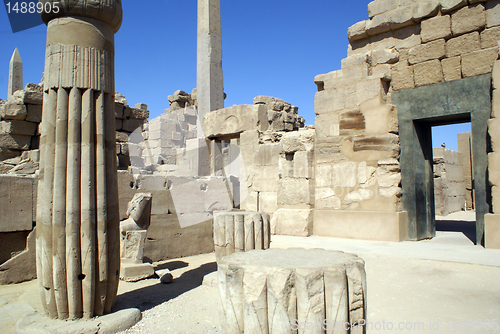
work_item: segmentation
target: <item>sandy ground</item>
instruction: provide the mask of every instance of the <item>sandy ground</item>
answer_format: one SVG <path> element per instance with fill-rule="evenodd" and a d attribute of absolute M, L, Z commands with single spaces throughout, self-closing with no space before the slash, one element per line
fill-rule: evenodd
<path fill-rule="evenodd" d="M 319 237 L 302 238 L 298 237 L 273 236 L 272 247 L 277 248 L 295 247 L 340 250 L 357 254 L 365 260 L 368 286 L 367 334 L 396 332 L 415 333 L 500 333 L 500 328 L 494 329 L 496 322 L 500 327 L 500 250 L 487 250 L 475 245 L 461 232 L 439 231 L 437 237 L 431 241 L 394 243 L 353 240 Z M 133 327 L 123 333 L 219 333 L 218 294 L 212 275 L 207 276 L 206 284 L 202 285 L 203 276 L 216 271 L 215 257 L 213 253 L 166 261 L 156 264 L 159 268 L 170 268 L 175 280 L 170 284 L 161 284 L 158 279 L 150 279 L 134 283 L 121 282 L 115 310 L 136 306 L 142 311 L 143 319 Z M 10 333 L 15 322 L 21 315 L 33 309 L 41 310 L 36 281 L 8 286 L 0 286 L 0 333 Z M 470 213 L 461 213 L 457 215 L 437 218 L 446 221 L 453 219 L 466 222 L 472 219 Z"/>

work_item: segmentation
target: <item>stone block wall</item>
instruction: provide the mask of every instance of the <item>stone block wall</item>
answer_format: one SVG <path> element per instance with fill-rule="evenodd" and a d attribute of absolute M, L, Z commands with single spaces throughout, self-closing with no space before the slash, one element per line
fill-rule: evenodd
<path fill-rule="evenodd" d="M 496 61 L 494 67 L 492 75 L 493 85 L 493 92 L 492 111 L 491 118 L 488 123 L 488 131 L 491 142 L 491 151 L 488 156 L 488 162 L 489 182 L 491 187 L 492 205 L 492 212 L 496 214 L 500 214 L 500 61 Z"/>
<path fill-rule="evenodd" d="M 142 132 L 149 116 L 149 112 L 146 104 L 140 103 L 136 104 L 134 108 L 129 106 L 124 96 L 117 92 L 115 96 L 116 132 L 116 147 L 118 163 L 118 169 L 127 170 L 131 164 L 130 147 L 137 140 L 132 133 L 135 133 L 135 137 L 140 137 L 142 140 Z"/>
<path fill-rule="evenodd" d="M 355 24 L 348 29 L 349 46 L 347 58 L 343 61 L 343 65 L 356 64 L 367 64 L 369 74 L 382 74 L 391 80 L 391 90 L 400 90 L 491 73 L 493 64 L 498 56 L 498 40 L 500 36 L 500 5 L 499 1 L 425 0 L 408 1 L 398 0 L 375 0 L 368 5 L 369 19 Z"/>
<path fill-rule="evenodd" d="M 361 238 L 373 238 L 362 231 L 355 236 L 350 231 L 358 222 L 361 212 L 365 212 L 367 232 L 371 223 L 370 213 L 383 212 L 386 221 L 393 221 L 394 234 L 376 237 L 385 240 L 402 238 L 404 215 L 392 213 L 404 212 L 401 203 L 402 191 L 400 181 L 398 117 L 396 108 L 391 104 L 391 92 L 491 73 L 499 51 L 497 42 L 500 38 L 500 1 L 374 0 L 368 6 L 369 19 L 352 25 L 348 30 L 349 45 L 346 58 L 342 60 L 340 70 L 316 76 L 314 80 L 318 88 L 315 99 L 316 124 L 315 167 L 316 197 L 314 233 Z M 322 232 L 328 229 L 335 232 Z"/>
<path fill-rule="evenodd" d="M 461 157 L 459 153 L 445 148 L 433 148 L 434 185 L 435 201 L 435 211 L 436 215 L 446 216 L 451 213 L 466 210 L 466 183 L 461 162 Z"/>
<path fill-rule="evenodd" d="M 308 236 L 312 234 L 313 218 L 312 211 L 314 207 L 314 175 L 313 160 L 315 131 L 306 127 L 297 131 L 285 132 L 275 132 L 270 130 L 263 132 L 255 130 L 247 131 L 241 134 L 239 146 L 245 168 L 246 180 L 241 186 L 246 188 L 247 194 L 241 205 L 241 209 L 251 211 L 261 211 L 271 215 L 271 233 L 285 235 Z"/>
<path fill-rule="evenodd" d="M 26 85 L 25 90 L 16 91 L 7 101 L 0 101 L 0 174 L 32 174 L 38 166 L 38 152 L 27 154 L 31 150 L 38 150 L 40 133 L 39 132 L 39 124 L 41 120 L 43 97 L 42 86 L 30 83 Z M 17 166 L 22 164 L 21 168 L 13 169 Z M 27 167 L 30 169 L 28 172 Z"/>

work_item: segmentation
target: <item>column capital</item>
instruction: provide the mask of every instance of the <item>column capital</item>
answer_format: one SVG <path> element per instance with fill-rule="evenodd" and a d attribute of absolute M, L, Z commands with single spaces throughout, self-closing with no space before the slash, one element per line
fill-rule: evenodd
<path fill-rule="evenodd" d="M 48 2 L 53 5 L 49 8 L 53 9 L 46 12 L 44 11 L 40 14 L 43 21 L 46 25 L 53 19 L 61 17 L 74 16 L 79 16 L 86 17 L 98 20 L 108 24 L 112 27 L 115 33 L 119 30 L 122 22 L 123 13 L 121 0 L 51 0 L 40 0 L 40 2 L 44 4 L 44 8 L 48 8 L 50 6 L 45 7 Z M 57 3 L 58 11 L 54 10 L 56 2 Z"/>

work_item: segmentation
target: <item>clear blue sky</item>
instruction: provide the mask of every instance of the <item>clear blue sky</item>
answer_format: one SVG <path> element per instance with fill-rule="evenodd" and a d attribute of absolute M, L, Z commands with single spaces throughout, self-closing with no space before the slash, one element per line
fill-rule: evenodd
<path fill-rule="evenodd" d="M 253 0 L 249 1 L 233 0 L 221 0 L 224 87 L 227 95 L 226 106 L 237 104 L 251 104 L 256 95 L 267 95 L 281 98 L 299 107 L 299 114 L 306 118 L 306 124 L 314 124 L 314 95 L 317 90 L 313 80 L 315 75 L 340 69 L 341 59 L 346 58 L 347 43 L 347 28 L 355 23 L 368 18 L 367 9 L 368 0 L 339 1 L 335 0 Z M 124 14 L 123 24 L 115 39 L 116 55 L 116 90 L 124 95 L 130 104 L 146 103 L 149 107 L 151 117 L 158 117 L 169 105 L 167 97 L 179 89 L 189 92 L 196 86 L 196 28 L 197 0 L 123 0 Z M 6 99 L 8 79 L 8 64 L 13 51 L 17 46 L 22 57 L 24 69 L 24 82 L 40 83 L 43 73 L 46 32 L 46 26 L 40 26 L 13 34 L 9 25 L 6 11 L 3 6 L 0 10 L 0 39 L 2 46 L 0 53 L 0 99 Z M 447 141 L 447 148 L 454 148 L 451 142 L 457 131 L 435 139 L 435 146 Z M 470 131 L 465 128 L 457 132 Z"/>

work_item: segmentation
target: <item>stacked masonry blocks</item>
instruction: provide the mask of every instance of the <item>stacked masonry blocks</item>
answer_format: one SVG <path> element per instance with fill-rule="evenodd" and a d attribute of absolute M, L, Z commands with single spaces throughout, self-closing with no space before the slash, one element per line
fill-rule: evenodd
<path fill-rule="evenodd" d="M 333 217 L 334 211 L 363 211 L 367 212 L 386 211 L 398 212 L 402 210 L 399 157 L 399 136 L 397 111 L 391 104 L 391 92 L 491 73 L 499 52 L 500 26 L 500 1 L 452 0 L 374 0 L 368 6 L 369 20 L 356 23 L 348 29 L 349 45 L 346 58 L 342 61 L 340 70 L 316 76 L 315 81 L 318 87 L 315 100 L 316 123 L 315 164 L 315 210 L 332 210 L 333 212 L 315 215 L 315 226 L 326 226 L 321 217 L 328 217 L 333 224 L 340 224 L 339 220 Z M 498 212 L 500 204 L 495 202 L 495 193 L 500 197 L 491 167 L 498 161 L 493 152 L 490 156 L 490 179 L 493 185 L 492 193 Z M 490 132 L 494 131 L 500 127 L 491 125 Z M 495 134 L 491 135 L 494 142 Z"/>
<path fill-rule="evenodd" d="M 149 112 L 147 109 L 147 105 L 139 103 L 133 108 L 127 105 L 127 100 L 120 94 L 116 92 L 115 99 L 115 107 L 116 121 L 115 125 L 116 135 L 116 148 L 118 160 L 118 169 L 127 169 L 131 164 L 132 157 L 136 151 L 134 144 L 136 144 L 146 122 L 149 116 Z"/>
<path fill-rule="evenodd" d="M 500 249 L 500 60 L 496 60 L 493 66 L 492 79 L 493 88 L 492 97 L 492 112 L 490 120 L 488 122 L 488 131 L 490 138 L 492 152 L 488 154 L 488 164 L 489 182 L 491 187 L 492 207 L 492 212 L 495 214 L 485 216 L 485 246 L 489 248 L 495 248 Z"/>
<path fill-rule="evenodd" d="M 241 205 L 241 209 L 252 211 L 262 211 L 271 215 L 271 230 L 273 234 L 304 236 L 312 235 L 312 210 L 314 206 L 314 194 L 313 153 L 314 129 L 302 129 L 298 131 L 286 132 L 262 131 L 253 130 L 243 132 L 240 137 L 240 147 L 245 169 L 248 193 Z"/>
<path fill-rule="evenodd" d="M 348 58 L 344 60 L 343 64 L 351 63 L 364 57 L 372 61 L 368 74 L 378 71 L 379 62 L 373 63 L 373 55 L 395 52 L 390 71 L 386 69 L 385 75 L 390 78 L 392 90 L 401 90 L 490 73 L 494 62 L 498 56 L 498 46 L 497 41 L 500 37 L 500 1 L 432 0 L 418 0 L 414 1 L 398 0 L 375 0 L 368 5 L 370 20 L 360 22 L 348 28 L 348 36 L 351 43 L 348 52 Z"/>
<path fill-rule="evenodd" d="M 155 166 L 156 171 L 162 172 L 168 175 L 187 176 L 198 176 L 198 153 L 197 146 L 198 142 L 197 131 L 197 115 L 195 107 L 187 107 L 189 108 L 170 110 L 155 119 L 149 121 L 145 130 L 146 144 L 141 152 L 142 167 Z"/>
<path fill-rule="evenodd" d="M 40 136 L 38 126 L 41 120 L 43 96 L 41 85 L 27 84 L 25 90 L 16 91 L 7 101 L 0 101 L 0 174 L 10 172 L 17 165 L 26 162 L 29 158 L 37 167 L 39 157 L 38 153 L 39 139 Z M 32 153 L 28 153 L 30 150 L 37 150 Z"/>

